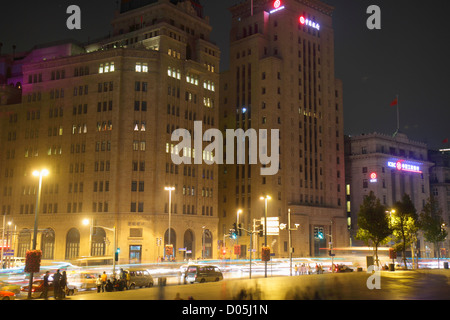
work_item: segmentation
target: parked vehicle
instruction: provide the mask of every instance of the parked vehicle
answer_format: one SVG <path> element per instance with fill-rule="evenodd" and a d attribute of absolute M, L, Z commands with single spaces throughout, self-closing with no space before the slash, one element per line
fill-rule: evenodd
<path fill-rule="evenodd" d="M 16 285 L 2 281 L 0 279 L 0 291 L 7 291 L 12 292 L 19 295 L 21 287 L 18 285 Z"/>
<path fill-rule="evenodd" d="M 335 271 L 338 272 L 353 272 L 353 269 L 345 265 L 337 265 Z"/>
<path fill-rule="evenodd" d="M 129 269 L 124 271 L 129 272 L 130 278 L 128 285 L 129 289 L 133 289 L 136 287 L 152 287 L 154 283 L 153 278 L 147 270 L 143 269 Z"/>
<path fill-rule="evenodd" d="M 0 300 L 15 300 L 15 296 L 16 296 L 13 292 L 7 291 L 0 291 Z"/>
<path fill-rule="evenodd" d="M 96 287 L 96 280 L 99 276 L 93 273 L 82 272 L 78 272 L 76 273 L 69 273 L 67 277 L 67 280 L 69 289 L 74 290 L 74 292 L 82 290 L 86 290 L 95 289 Z"/>
<path fill-rule="evenodd" d="M 215 266 L 211 265 L 189 265 L 186 271 L 185 277 L 185 281 L 191 283 L 198 282 L 202 283 L 206 282 L 217 281 L 223 280 L 223 275 L 219 268 Z"/>
<path fill-rule="evenodd" d="M 31 297 L 34 298 L 41 298 L 43 297 L 44 289 L 44 280 L 39 279 L 41 280 L 34 280 L 32 286 L 31 292 Z M 49 286 L 47 296 L 49 297 L 54 295 L 54 289 L 53 282 L 49 281 Z M 21 292 L 27 295 L 28 295 L 29 287 L 28 285 L 21 287 Z"/>

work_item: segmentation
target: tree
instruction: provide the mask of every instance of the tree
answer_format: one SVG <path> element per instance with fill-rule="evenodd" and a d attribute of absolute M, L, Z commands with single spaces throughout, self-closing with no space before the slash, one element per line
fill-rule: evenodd
<path fill-rule="evenodd" d="M 442 211 L 439 207 L 437 200 L 431 195 L 420 214 L 419 221 L 420 228 L 424 233 L 424 239 L 429 242 L 433 243 L 435 250 L 438 249 L 438 267 L 439 265 L 439 260 L 440 256 L 439 243 L 440 242 L 444 241 L 448 234 L 444 227 L 444 222 L 442 218 Z"/>
<path fill-rule="evenodd" d="M 406 250 L 407 246 L 412 245 L 417 239 L 417 233 L 419 229 L 418 222 L 418 218 L 416 210 L 414 205 L 411 200 L 410 195 L 404 194 L 401 201 L 395 203 L 391 218 L 391 226 L 392 232 L 397 242 L 394 247 L 397 252 L 402 251 L 402 259 L 404 263 L 405 268 L 407 268 L 406 259 Z M 414 250 L 412 250 L 412 254 L 414 254 Z"/>
<path fill-rule="evenodd" d="M 389 225 L 389 218 L 386 214 L 386 207 L 381 204 L 379 199 L 375 195 L 372 190 L 369 195 L 365 197 L 358 213 L 357 225 L 358 223 L 358 231 L 356 237 L 357 239 L 362 240 L 368 245 L 373 244 L 377 266 L 379 266 L 378 251 L 379 246 L 387 242 L 391 233 Z"/>

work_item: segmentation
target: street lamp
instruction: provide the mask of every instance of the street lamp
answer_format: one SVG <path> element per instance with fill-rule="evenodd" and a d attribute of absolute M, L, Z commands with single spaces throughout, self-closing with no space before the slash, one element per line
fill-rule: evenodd
<path fill-rule="evenodd" d="M 171 245 L 171 194 L 175 189 L 175 187 L 165 187 L 164 189 L 165 191 L 169 191 L 169 204 L 168 208 L 169 216 L 169 221 L 168 238 L 168 245 Z M 168 258 L 170 259 L 170 255 Z M 173 252 L 172 253 L 173 255 Z"/>
<path fill-rule="evenodd" d="M 267 247 L 267 212 L 268 200 L 272 200 L 271 199 L 270 195 L 260 196 L 260 200 L 264 200 L 264 205 L 265 203 L 264 210 L 264 247 Z M 265 278 L 267 278 L 267 261 L 265 261 Z"/>
<path fill-rule="evenodd" d="M 93 223 L 93 219 L 85 219 L 82 221 L 83 225 L 89 225 L 90 227 L 90 231 L 89 248 L 90 252 L 89 256 L 93 255 L 92 254 L 91 252 L 92 248 L 92 236 L 93 228 L 101 228 L 113 232 L 114 237 L 113 260 L 113 276 L 115 276 L 115 268 L 116 264 L 115 255 L 117 248 L 117 238 L 116 225 L 112 228 L 110 228 L 102 226 L 94 226 Z"/>
<path fill-rule="evenodd" d="M 46 169 L 39 170 L 41 171 L 36 170 L 32 173 L 34 177 L 39 177 L 38 191 L 37 194 L 36 199 L 35 214 L 34 229 L 32 247 L 32 251 L 36 250 L 37 239 L 38 223 L 38 215 L 39 211 L 40 201 L 42 186 L 42 178 L 48 175 L 49 171 Z M 33 278 L 33 272 L 30 273 L 30 274 L 28 294 L 28 299 L 31 299 L 32 288 Z"/>
<path fill-rule="evenodd" d="M 280 229 L 288 228 L 287 229 L 288 233 L 289 247 L 289 251 L 290 269 L 290 276 L 292 276 L 292 240 L 291 231 L 296 231 L 300 225 L 301 224 L 295 224 L 295 228 L 291 228 L 291 211 L 289 207 L 288 212 L 288 223 L 287 227 L 286 224 L 280 224 Z"/>
<path fill-rule="evenodd" d="M 206 226 L 202 226 L 202 260 L 205 259 L 206 244 L 205 243 L 205 230 Z"/>

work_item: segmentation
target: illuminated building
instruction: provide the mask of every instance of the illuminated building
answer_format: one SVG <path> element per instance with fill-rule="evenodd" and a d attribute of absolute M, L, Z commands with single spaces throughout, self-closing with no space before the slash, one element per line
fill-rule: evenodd
<path fill-rule="evenodd" d="M 418 215 L 430 196 L 430 177 L 429 170 L 434 164 L 428 160 L 428 151 L 425 143 L 412 141 L 403 133 L 397 133 L 392 136 L 376 133 L 346 137 L 345 145 L 346 151 L 346 184 L 347 200 L 346 205 L 348 214 L 351 221 L 352 244 L 362 244 L 354 239 L 357 231 L 357 215 L 364 198 L 372 191 L 382 204 L 390 208 L 397 202 L 402 200 L 403 194 L 409 194 Z M 421 238 L 418 243 L 422 254 L 427 250 Z"/>
<path fill-rule="evenodd" d="M 2 173 L 0 184 L 0 210 L 17 225 L 18 234 L 15 247 L 18 256 L 23 256 L 30 245 L 33 222 L 36 182 L 30 177 L 32 169 L 45 165 L 51 174 L 44 179 L 38 229 L 48 231 L 39 233 L 38 245 L 43 251 L 44 259 L 73 260 L 78 257 L 112 255 L 113 235 L 107 230 L 95 227 L 89 247 L 89 228 L 82 225 L 82 219 L 93 218 L 94 226 L 117 227 L 120 263 L 155 262 L 158 256 L 163 256 L 163 244 L 168 241 L 169 194 L 164 187 L 175 187 L 171 202 L 172 230 L 171 238 L 177 258 L 216 257 L 218 214 L 218 168 L 206 165 L 174 165 L 170 158 L 174 151 L 171 135 L 176 128 L 193 129 L 195 119 L 202 121 L 204 129 L 218 125 L 219 64 L 220 50 L 208 39 L 212 28 L 197 1 L 123 1 L 122 9 L 112 21 L 113 31 L 110 37 L 85 46 L 67 43 L 40 46 L 9 63 L 11 67 L 19 66 L 23 101 L 15 104 L 6 103 L 0 107 L 1 135 L 0 166 Z M 202 150 L 189 150 L 191 157 L 202 157 Z M 3 82 L 8 86 L 10 78 L 6 77 Z"/>
<path fill-rule="evenodd" d="M 450 220 L 450 149 L 441 149 L 439 150 L 431 150 L 428 152 L 429 160 L 434 163 L 430 170 L 430 192 L 434 197 L 442 211 L 442 218 L 444 221 L 447 232 L 449 232 Z M 441 248 L 441 257 L 449 257 L 450 244 L 449 243 L 449 236 L 443 244 L 443 251 Z"/>
<path fill-rule="evenodd" d="M 291 224 L 299 224 L 299 230 L 292 233 L 292 245 L 295 249 L 294 256 L 326 256 L 331 233 L 335 247 L 348 245 L 347 221 L 345 211 L 343 110 L 342 82 L 334 76 L 334 37 L 332 25 L 332 7 L 320 1 L 284 0 L 248 0 L 231 7 L 232 20 L 229 70 L 221 74 L 220 97 L 220 130 L 240 128 L 244 130 L 279 129 L 279 171 L 274 175 L 264 176 L 260 174 L 261 163 L 250 165 L 247 158 L 244 165 L 221 165 L 219 192 L 219 232 L 226 238 L 236 219 L 237 210 L 241 209 L 240 222 L 243 228 L 250 230 L 264 215 L 264 202 L 259 198 L 269 194 L 268 217 L 279 219 L 279 223 L 287 223 L 288 209 L 291 210 L 292 219 Z M 289 256 L 288 233 L 285 229 L 277 236 L 269 236 L 268 244 L 277 258 Z M 250 240 L 243 230 L 238 242 L 242 247 L 240 256 L 248 256 Z M 254 247 L 259 255 L 261 240 L 255 236 Z M 317 238 L 318 230 L 324 230 L 327 237 Z M 228 249 L 238 241 L 226 239 Z"/>

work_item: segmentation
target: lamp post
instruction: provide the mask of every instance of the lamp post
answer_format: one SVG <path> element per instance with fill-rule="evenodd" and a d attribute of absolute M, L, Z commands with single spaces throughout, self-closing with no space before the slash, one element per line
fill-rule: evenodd
<path fill-rule="evenodd" d="M 94 226 L 93 224 L 93 220 L 92 218 L 90 219 L 84 219 L 83 222 L 84 225 L 90 225 L 90 252 L 92 248 L 92 231 L 94 227 L 96 228 L 100 228 L 105 229 L 109 231 L 113 232 L 114 238 L 113 259 L 113 276 L 115 276 L 115 270 L 116 264 L 115 257 L 115 253 L 117 249 L 117 234 L 116 230 L 117 230 L 116 226 L 112 227 L 114 228 L 110 228 L 102 226 Z"/>
<path fill-rule="evenodd" d="M 169 207 L 168 205 L 169 221 L 168 238 L 168 245 L 171 245 L 171 194 L 175 189 L 175 187 L 165 187 L 164 189 L 165 191 L 169 191 Z M 168 258 L 170 259 L 170 255 Z M 173 255 L 173 252 L 172 253 Z"/>
<path fill-rule="evenodd" d="M 34 230 L 33 235 L 32 250 L 36 250 L 37 241 L 38 221 L 38 215 L 39 211 L 40 201 L 42 186 L 42 179 L 50 173 L 47 169 L 43 169 L 39 171 L 37 170 L 33 172 L 33 176 L 38 177 L 39 177 L 38 191 L 36 197 L 35 213 Z M 31 272 L 30 275 L 28 291 L 28 299 L 31 299 L 32 290 L 33 276 L 33 272 Z"/>
<path fill-rule="evenodd" d="M 267 212 L 268 200 L 272 199 L 271 198 L 269 195 L 265 195 L 260 197 L 260 200 L 264 200 L 264 246 L 267 247 Z M 267 261 L 265 261 L 265 278 L 267 278 Z"/>
<path fill-rule="evenodd" d="M 295 228 L 291 228 L 291 211 L 289 207 L 288 212 L 288 223 L 286 227 L 286 224 L 280 224 L 280 229 L 282 229 L 282 230 L 287 227 L 289 244 L 289 250 L 290 270 L 290 276 L 292 276 L 292 255 L 293 251 L 292 244 L 292 238 L 291 231 L 296 231 L 300 225 L 299 224 L 295 224 Z"/>
<path fill-rule="evenodd" d="M 202 260 L 206 259 L 205 258 L 206 245 L 205 242 L 205 230 L 206 226 L 202 226 Z"/>
<path fill-rule="evenodd" d="M 3 268 L 3 264 L 4 246 L 5 228 L 6 212 L 6 210 L 3 216 L 3 220 L 2 237 L 1 249 L 0 264 L 0 269 Z"/>

